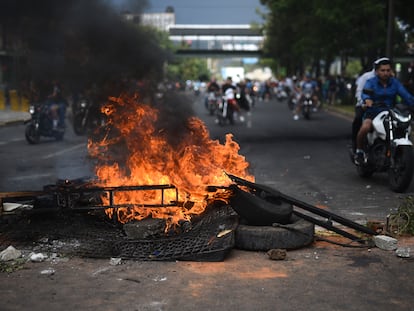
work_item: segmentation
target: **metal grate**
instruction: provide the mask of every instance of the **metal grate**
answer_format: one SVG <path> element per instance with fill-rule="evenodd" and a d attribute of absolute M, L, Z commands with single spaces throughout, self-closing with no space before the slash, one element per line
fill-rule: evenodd
<path fill-rule="evenodd" d="M 3 249 L 10 245 L 17 247 L 35 249 L 45 252 L 53 252 L 84 257 L 104 258 L 117 257 L 125 259 L 148 261 L 155 260 L 162 261 L 181 260 L 204 261 L 222 261 L 234 246 L 235 242 L 234 232 L 238 224 L 238 219 L 237 215 L 230 206 L 213 206 L 209 208 L 192 223 L 190 229 L 180 233 L 153 239 L 131 240 L 124 233 L 120 224 L 115 224 L 106 219 L 104 215 L 96 214 L 88 214 L 70 211 L 55 213 L 54 217 L 36 214 L 1 227 L 0 236 L 0 245 Z"/>

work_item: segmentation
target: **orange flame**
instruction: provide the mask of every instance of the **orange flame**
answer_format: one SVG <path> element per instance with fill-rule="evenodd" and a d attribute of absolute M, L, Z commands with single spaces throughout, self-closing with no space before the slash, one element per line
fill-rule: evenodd
<path fill-rule="evenodd" d="M 114 199 L 116 204 L 128 204 L 128 208 L 117 208 L 117 217 L 120 222 L 125 223 L 134 219 L 139 220 L 149 217 L 166 219 L 168 225 L 177 224 L 181 220 L 190 220 L 192 215 L 199 214 L 203 212 L 209 201 L 220 194 L 209 194 L 206 190 L 208 185 L 227 186 L 231 183 L 225 172 L 253 181 L 254 177 L 247 172 L 249 166 L 244 157 L 238 154 L 240 147 L 232 138 L 232 134 L 227 134 L 225 144 L 220 144 L 219 140 L 212 140 L 204 123 L 196 117 L 191 117 L 185 120 L 185 130 L 179 133 L 170 133 L 160 125 L 156 126 L 160 111 L 149 104 L 142 103 L 137 95 L 130 97 L 123 95 L 118 98 L 112 98 L 101 110 L 108 116 L 107 130 L 101 139 L 97 140 L 89 139 L 88 144 L 89 155 L 99 160 L 95 170 L 99 185 L 112 187 L 123 186 L 152 185 L 174 185 L 178 190 L 178 203 L 176 189 L 166 189 L 162 195 L 160 191 L 153 190 L 117 192 Z M 168 203 L 175 202 L 177 206 L 159 207 L 143 207 L 144 204 L 158 204 L 162 200 Z M 113 209 L 106 209 L 107 214 L 113 218 Z M 181 139 L 168 139 L 172 135 Z M 223 195 L 221 199 L 227 200 Z M 107 198 L 101 198 L 107 202 Z"/>

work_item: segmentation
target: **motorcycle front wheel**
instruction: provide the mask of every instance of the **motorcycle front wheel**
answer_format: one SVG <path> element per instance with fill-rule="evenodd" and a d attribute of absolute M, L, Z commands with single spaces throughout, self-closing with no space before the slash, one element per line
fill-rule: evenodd
<path fill-rule="evenodd" d="M 390 168 L 388 173 L 389 181 L 389 185 L 392 191 L 400 193 L 403 192 L 409 187 L 413 176 L 414 168 L 414 162 L 413 164 L 414 156 L 414 152 L 412 146 L 399 146 L 396 151 L 394 159 L 394 165 Z"/>
<path fill-rule="evenodd" d="M 359 176 L 363 178 L 368 178 L 372 176 L 376 169 L 369 165 L 359 165 L 361 166 L 357 166 L 357 171 Z"/>
<path fill-rule="evenodd" d="M 54 134 L 56 140 L 59 141 L 63 140 L 64 136 L 64 131 L 62 130 L 63 131 L 56 132 L 55 135 Z"/>
<path fill-rule="evenodd" d="M 216 108 L 215 103 L 213 102 L 209 102 L 208 105 L 209 114 L 212 116 L 215 114 Z"/>
<path fill-rule="evenodd" d="M 81 136 L 85 135 L 86 131 L 86 127 L 85 125 L 84 118 L 83 114 L 75 114 L 73 121 L 73 129 L 76 135 Z"/>
<path fill-rule="evenodd" d="M 310 118 L 310 106 L 306 105 L 303 108 L 303 115 L 306 120 L 309 120 Z"/>
<path fill-rule="evenodd" d="M 39 143 L 40 139 L 40 135 L 35 126 L 35 125 L 30 123 L 30 124 L 27 125 L 25 129 L 25 137 L 28 143 L 31 144 L 35 144 Z"/>

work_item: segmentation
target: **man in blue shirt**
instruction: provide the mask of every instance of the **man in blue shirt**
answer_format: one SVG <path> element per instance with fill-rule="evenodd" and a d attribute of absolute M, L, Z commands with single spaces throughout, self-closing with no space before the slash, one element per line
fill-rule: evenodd
<path fill-rule="evenodd" d="M 299 114 L 302 108 L 304 98 L 304 94 L 309 93 L 312 95 L 312 99 L 316 104 L 318 100 L 316 93 L 318 91 L 318 87 L 317 82 L 311 79 L 311 74 L 307 74 L 303 77 L 305 78 L 300 82 L 299 86 L 300 94 L 301 94 L 294 113 L 294 120 L 299 120 Z"/>
<path fill-rule="evenodd" d="M 391 63 L 388 58 L 382 58 L 384 59 L 374 64 L 375 73 L 375 77 L 367 80 L 363 88 L 371 91 L 368 93 L 363 92 L 361 96 L 363 102 L 363 106 L 366 110 L 363 117 L 363 122 L 357 136 L 357 146 L 355 159 L 356 165 L 361 165 L 365 160 L 365 156 L 363 148 L 365 137 L 372 128 L 372 120 L 382 111 L 386 110 L 387 108 L 373 107 L 373 103 L 383 103 L 390 107 L 394 106 L 397 94 L 409 105 L 414 105 L 414 98 L 392 74 Z"/>

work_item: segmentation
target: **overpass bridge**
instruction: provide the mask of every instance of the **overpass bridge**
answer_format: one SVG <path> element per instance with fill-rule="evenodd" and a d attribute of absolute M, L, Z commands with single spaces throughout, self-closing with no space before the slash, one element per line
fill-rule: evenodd
<path fill-rule="evenodd" d="M 262 55 L 262 51 L 264 38 L 261 29 L 252 27 L 249 25 L 182 25 L 176 24 L 170 26 L 168 30 L 170 39 L 173 43 L 176 49 L 176 55 L 180 56 L 215 57 L 258 57 Z"/>

